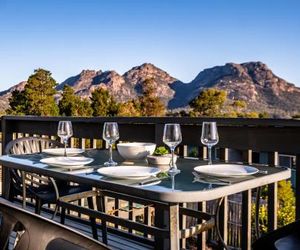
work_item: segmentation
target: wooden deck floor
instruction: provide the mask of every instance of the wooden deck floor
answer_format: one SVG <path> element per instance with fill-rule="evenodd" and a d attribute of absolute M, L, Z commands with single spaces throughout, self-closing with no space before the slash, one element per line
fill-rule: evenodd
<path fill-rule="evenodd" d="M 110 233 L 108 233 L 108 246 L 115 250 L 146 250 L 153 249 L 152 247 L 142 243 L 120 236 Z M 85 224 L 68 219 L 66 219 L 65 224 L 67 226 L 72 228 L 90 237 L 92 237 L 91 228 Z M 10 240 L 10 244 L 9 249 L 13 249 L 13 244 L 15 236 L 16 235 L 12 235 Z M 42 212 L 42 216 L 51 219 L 51 214 L 46 212 Z M 101 230 L 98 230 L 98 236 L 101 242 L 102 237 Z M 56 216 L 55 221 L 59 222 L 60 218 L 59 216 Z M 33 208 L 27 207 L 27 210 L 29 210 L 33 212 Z M 17 203 L 13 203 L 17 206 L 21 207 L 21 205 Z"/>

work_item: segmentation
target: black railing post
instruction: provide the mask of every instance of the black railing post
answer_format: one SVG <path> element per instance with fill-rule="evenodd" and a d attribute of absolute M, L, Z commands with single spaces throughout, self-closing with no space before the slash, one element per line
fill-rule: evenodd
<path fill-rule="evenodd" d="M 5 150 L 6 146 L 13 138 L 13 134 L 8 128 L 8 124 L 4 116 L 1 120 L 2 138 L 2 154 L 5 154 Z M 9 198 L 10 188 L 10 174 L 8 170 L 4 167 L 2 167 L 2 196 L 6 198 L 7 199 Z"/>

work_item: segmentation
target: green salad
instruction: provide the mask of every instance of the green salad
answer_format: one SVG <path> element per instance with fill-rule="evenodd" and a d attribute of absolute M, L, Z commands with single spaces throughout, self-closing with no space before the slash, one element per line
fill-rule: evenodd
<path fill-rule="evenodd" d="M 154 152 L 154 155 L 159 156 L 169 154 L 168 148 L 167 150 L 164 146 L 159 146 L 161 147 L 157 147 Z"/>

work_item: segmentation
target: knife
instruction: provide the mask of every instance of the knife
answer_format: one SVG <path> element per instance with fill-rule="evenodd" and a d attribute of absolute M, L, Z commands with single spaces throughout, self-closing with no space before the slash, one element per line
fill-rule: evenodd
<path fill-rule="evenodd" d="M 150 184 L 156 182 L 166 179 L 170 178 L 168 177 L 158 178 L 156 177 L 152 179 L 139 182 L 140 187 L 141 186 Z"/>

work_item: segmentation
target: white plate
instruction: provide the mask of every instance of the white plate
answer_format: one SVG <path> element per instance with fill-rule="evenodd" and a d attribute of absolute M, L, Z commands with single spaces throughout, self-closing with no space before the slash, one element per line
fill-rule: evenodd
<path fill-rule="evenodd" d="M 195 167 L 194 170 L 199 173 L 212 176 L 225 177 L 241 177 L 255 174 L 259 171 L 257 168 L 250 166 L 245 165 L 229 164 L 214 164 L 210 165 L 204 165 Z"/>
<path fill-rule="evenodd" d="M 64 148 L 48 148 L 50 149 L 46 149 L 42 150 L 42 152 L 50 155 L 59 156 L 64 156 Z M 72 156 L 80 154 L 84 152 L 84 150 L 83 149 L 73 148 L 67 148 L 67 156 Z"/>
<path fill-rule="evenodd" d="M 50 158 L 45 158 L 40 160 L 40 162 L 44 163 L 51 166 L 69 168 L 67 169 L 80 167 L 88 164 L 92 162 L 93 162 L 93 160 L 92 158 L 82 157 L 48 157 Z"/>
<path fill-rule="evenodd" d="M 159 173 L 161 171 L 157 168 L 140 166 L 118 166 L 116 167 L 104 167 L 97 170 L 101 175 L 113 178 L 122 179 L 136 179 L 136 180 L 148 178 L 148 177 L 153 176 Z"/>

